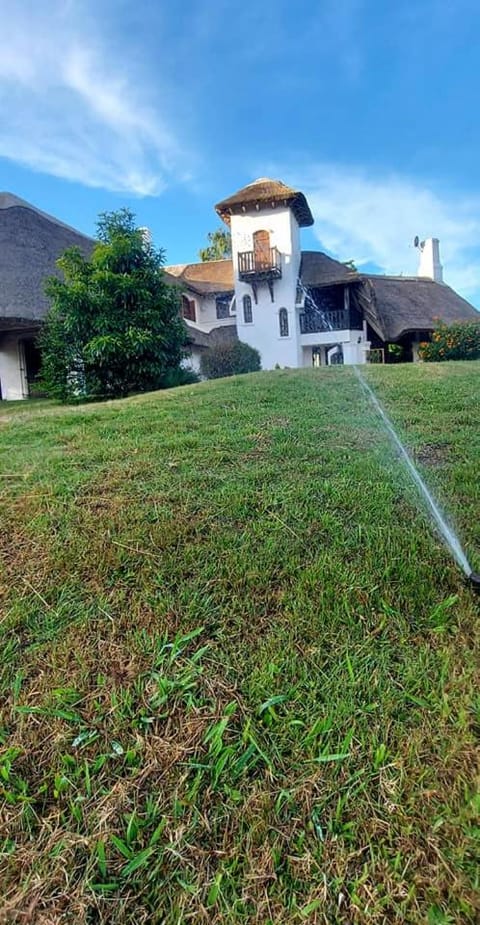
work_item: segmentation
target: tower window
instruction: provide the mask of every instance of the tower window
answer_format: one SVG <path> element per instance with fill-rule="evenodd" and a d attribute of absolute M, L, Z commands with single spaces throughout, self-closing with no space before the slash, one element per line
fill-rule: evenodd
<path fill-rule="evenodd" d="M 195 301 L 188 299 L 188 297 L 182 294 L 182 312 L 183 318 L 191 321 L 196 322 L 196 312 Z"/>
<path fill-rule="evenodd" d="M 289 337 L 289 330 L 288 313 L 286 308 L 281 308 L 279 311 L 279 332 L 281 337 Z"/>
<path fill-rule="evenodd" d="M 243 298 L 243 318 L 245 324 L 249 324 L 253 322 L 252 301 L 250 295 L 245 295 Z"/>

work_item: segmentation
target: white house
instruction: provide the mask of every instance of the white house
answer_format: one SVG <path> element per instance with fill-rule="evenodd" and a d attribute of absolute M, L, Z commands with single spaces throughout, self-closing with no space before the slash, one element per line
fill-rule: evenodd
<path fill-rule="evenodd" d="M 365 275 L 321 252 L 301 250 L 301 229 L 314 223 L 305 195 L 276 180 L 261 178 L 218 203 L 215 211 L 232 231 L 232 255 L 231 259 L 166 267 L 167 276 L 181 291 L 182 312 L 189 334 L 191 366 L 198 368 L 202 353 L 220 341 L 239 339 L 260 350 L 262 368 L 316 366 L 342 363 L 389 362 L 400 355 L 403 360 L 416 360 L 419 341 L 429 338 L 439 318 L 446 322 L 480 320 L 479 312 L 444 283 L 437 239 L 422 241 L 419 277 Z M 35 341 L 48 305 L 44 290 L 46 277 L 58 272 L 56 261 L 66 248 L 76 245 L 88 256 L 94 241 L 9 193 L 0 193 L 0 396 L 5 399 L 20 399 L 32 394 L 39 368 L 39 352 Z"/>
<path fill-rule="evenodd" d="M 416 360 L 419 342 L 429 338 L 438 318 L 448 322 L 480 319 L 479 312 L 444 283 L 437 238 L 422 242 L 419 277 L 392 277 L 364 274 L 318 251 L 301 251 L 301 229 L 314 223 L 305 195 L 276 180 L 260 178 L 218 203 L 215 211 L 231 230 L 232 258 L 227 260 L 167 267 L 183 290 L 183 314 L 190 332 L 191 365 L 197 369 L 202 352 L 219 339 L 234 336 L 260 350 L 262 368 L 318 366 L 338 363 L 361 364 L 369 361 L 386 362 L 400 355 L 404 360 Z"/>
<path fill-rule="evenodd" d="M 0 193 L 0 398 L 10 400 L 27 398 L 34 389 L 40 366 L 40 354 L 36 342 L 42 320 L 48 307 L 48 302 L 44 289 L 46 279 L 53 274 L 60 275 L 55 262 L 68 247 L 77 246 L 86 254 L 90 254 L 94 241 L 79 232 L 10 193 Z"/>

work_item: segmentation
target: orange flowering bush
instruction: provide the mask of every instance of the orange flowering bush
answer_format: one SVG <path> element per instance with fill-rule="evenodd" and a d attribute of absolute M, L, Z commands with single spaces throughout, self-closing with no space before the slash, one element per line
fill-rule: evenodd
<path fill-rule="evenodd" d="M 449 325 L 439 322 L 433 334 L 430 342 L 422 342 L 419 347 L 419 357 L 425 361 L 460 360 L 480 359 L 480 315 L 478 322 L 459 322 Z"/>

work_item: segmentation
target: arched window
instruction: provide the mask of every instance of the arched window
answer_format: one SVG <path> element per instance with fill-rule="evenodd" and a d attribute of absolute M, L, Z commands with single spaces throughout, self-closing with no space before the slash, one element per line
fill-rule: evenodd
<path fill-rule="evenodd" d="M 183 318 L 191 321 L 196 322 L 196 313 L 195 302 L 193 299 L 191 300 L 186 296 L 182 294 L 182 312 Z"/>
<path fill-rule="evenodd" d="M 279 311 L 279 332 L 281 337 L 289 337 L 289 330 L 288 313 L 286 308 L 281 308 Z"/>
<path fill-rule="evenodd" d="M 250 295 L 243 295 L 243 319 L 245 324 L 249 324 L 253 322 L 252 301 Z"/>

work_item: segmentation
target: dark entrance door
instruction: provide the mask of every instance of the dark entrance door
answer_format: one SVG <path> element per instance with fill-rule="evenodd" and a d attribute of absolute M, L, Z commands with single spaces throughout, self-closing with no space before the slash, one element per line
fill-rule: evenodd
<path fill-rule="evenodd" d="M 38 386 L 41 363 L 41 354 L 34 338 L 27 338 L 22 342 L 23 350 L 25 375 L 27 382 L 29 397 L 38 390 Z"/>

